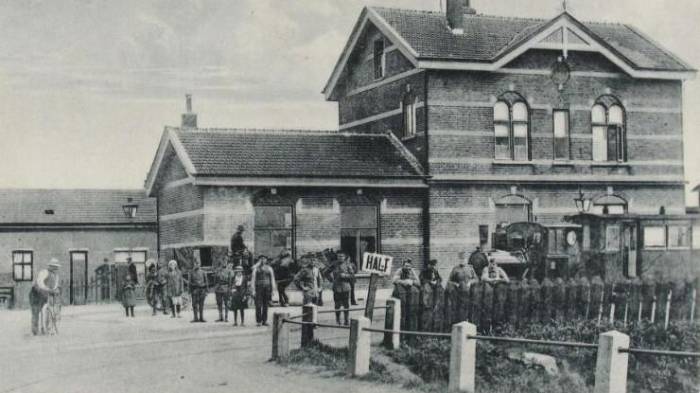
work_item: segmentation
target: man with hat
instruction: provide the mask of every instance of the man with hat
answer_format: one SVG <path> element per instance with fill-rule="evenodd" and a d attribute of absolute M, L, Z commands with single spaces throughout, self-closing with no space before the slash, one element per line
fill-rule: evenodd
<path fill-rule="evenodd" d="M 427 267 L 423 269 L 420 276 L 421 284 L 423 286 L 429 285 L 430 287 L 434 288 L 442 283 L 442 279 L 438 271 L 437 266 L 438 261 L 435 259 L 431 259 L 428 263 Z"/>
<path fill-rule="evenodd" d="M 288 249 L 283 249 L 277 259 L 273 264 L 273 268 L 275 275 L 280 305 L 281 307 L 285 307 L 289 304 L 289 299 L 286 293 L 286 288 L 290 285 L 293 280 L 292 266 L 294 262 L 291 253 Z"/>
<path fill-rule="evenodd" d="M 33 335 L 39 334 L 39 315 L 43 307 L 48 301 L 49 296 L 55 296 L 60 294 L 59 287 L 60 279 L 59 281 L 58 272 L 60 266 L 56 258 L 51 258 L 48 268 L 40 271 L 37 275 L 32 285 L 32 288 L 29 294 L 29 300 L 31 308 L 32 318 L 31 317 L 32 331 Z"/>
<path fill-rule="evenodd" d="M 255 299 L 256 315 L 256 321 L 258 326 L 268 326 L 267 321 L 268 315 L 268 306 L 272 298 L 272 293 L 277 290 L 274 272 L 270 265 L 268 256 L 260 255 L 257 260 L 257 264 L 253 267 L 252 276 L 252 295 Z"/>
<path fill-rule="evenodd" d="M 131 278 L 132 281 L 134 285 L 138 284 L 138 275 L 137 268 L 133 261 L 131 257 L 127 257 L 127 270 L 128 274 Z"/>
<path fill-rule="evenodd" d="M 484 268 L 488 265 L 488 259 L 486 255 L 482 250 L 481 246 L 477 246 L 474 252 L 472 252 L 469 258 L 469 263 L 473 268 L 477 276 L 481 276 Z"/>
<path fill-rule="evenodd" d="M 415 272 L 412 267 L 412 261 L 409 257 L 403 260 L 402 267 L 395 272 L 392 278 L 392 282 L 399 285 L 404 286 L 420 286 L 420 280 Z"/>
<path fill-rule="evenodd" d="M 236 232 L 232 236 L 230 240 L 230 251 L 235 265 L 241 264 L 241 259 L 247 249 L 244 243 L 243 236 L 243 232 L 245 231 L 245 227 L 242 225 L 238 225 Z"/>
<path fill-rule="evenodd" d="M 302 268 L 294 277 L 293 281 L 297 288 L 303 292 L 303 305 L 312 304 L 316 304 L 318 293 L 318 281 L 315 275 L 316 272 L 314 268 L 312 258 L 308 257 L 302 257 Z"/>
<path fill-rule="evenodd" d="M 341 309 L 343 309 L 344 325 L 348 326 L 349 320 L 349 303 L 351 291 L 351 283 L 355 278 L 355 271 L 346 254 L 342 251 L 337 253 L 337 261 L 329 273 L 332 284 L 336 324 L 341 325 L 340 321 Z"/>
<path fill-rule="evenodd" d="M 448 279 L 449 282 L 454 284 L 461 288 L 468 289 L 471 285 L 475 283 L 479 280 L 477 275 L 473 267 L 469 264 L 467 264 L 466 258 L 467 252 L 463 251 L 459 253 L 459 261 L 458 265 L 454 267 Z"/>

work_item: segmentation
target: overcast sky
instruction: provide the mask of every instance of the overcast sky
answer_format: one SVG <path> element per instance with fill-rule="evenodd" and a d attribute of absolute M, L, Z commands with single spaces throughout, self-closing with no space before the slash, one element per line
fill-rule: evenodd
<path fill-rule="evenodd" d="M 200 127 L 232 127 L 337 129 L 337 113 L 335 103 L 326 103 L 320 93 L 363 6 L 369 5 L 440 10 L 440 0 L 201 0 L 195 1 L 0 0 L 0 168 L 0 187 L 81 188 L 141 188 L 164 125 L 178 125 L 184 108 L 184 93 L 192 92 Z M 632 23 L 696 68 L 700 67 L 700 0 L 568 0 L 569 9 L 578 19 Z M 700 81 L 685 82 L 684 108 L 686 177 L 692 185 L 700 183 L 700 114 L 692 108 L 700 108 Z M 553 17 L 561 10 L 561 0 L 472 0 L 472 5 L 480 13 L 510 16 Z"/>

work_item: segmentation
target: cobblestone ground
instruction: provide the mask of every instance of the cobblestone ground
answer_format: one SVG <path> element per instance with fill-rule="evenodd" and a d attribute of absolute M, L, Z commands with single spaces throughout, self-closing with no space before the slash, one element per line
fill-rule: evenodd
<path fill-rule="evenodd" d="M 217 316 L 216 310 L 210 307 L 205 312 L 206 324 L 190 324 L 191 314 L 183 312 L 183 318 L 173 319 L 162 314 L 152 317 L 149 309 L 143 305 L 136 308 L 136 318 L 125 318 L 121 306 L 114 304 L 64 307 L 59 335 L 34 337 L 30 333 L 30 314 L 28 310 L 4 311 L 0 313 L 0 392 L 48 392 L 57 393 L 90 392 L 286 392 L 401 392 L 400 387 L 378 386 L 349 379 L 327 378 L 310 374 L 295 374 L 269 361 L 271 336 L 269 328 L 254 326 L 254 310 L 247 310 L 247 327 L 233 327 L 231 323 L 213 323 Z M 347 341 L 347 331 L 325 329 L 317 333 L 326 342 L 344 345 Z M 332 314 L 323 314 L 321 318 L 327 321 L 333 320 Z M 299 306 L 285 309 L 293 313 L 300 313 Z M 298 343 L 298 331 L 292 334 L 293 343 Z"/>

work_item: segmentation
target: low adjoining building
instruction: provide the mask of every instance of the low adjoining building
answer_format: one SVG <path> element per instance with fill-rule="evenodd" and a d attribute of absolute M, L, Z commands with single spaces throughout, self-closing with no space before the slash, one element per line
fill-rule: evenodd
<path fill-rule="evenodd" d="M 147 198 L 143 190 L 98 190 L 76 189 L 72 190 L 40 189 L 2 189 L 0 193 L 0 300 L 2 307 L 27 307 L 29 293 L 34 277 L 41 269 L 45 269 L 52 258 L 57 258 L 61 263 L 60 275 L 63 282 L 64 298 L 72 304 L 85 304 L 87 294 L 86 285 L 94 276 L 96 268 L 102 265 L 105 259 L 111 263 L 125 263 L 127 257 L 131 257 L 143 275 L 145 260 L 157 257 L 156 208 L 156 199 Z"/>

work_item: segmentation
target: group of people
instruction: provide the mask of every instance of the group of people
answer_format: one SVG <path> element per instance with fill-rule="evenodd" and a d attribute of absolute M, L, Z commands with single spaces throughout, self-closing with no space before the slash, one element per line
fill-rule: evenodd
<path fill-rule="evenodd" d="M 472 285 L 480 280 L 494 284 L 510 281 L 508 275 L 502 268 L 498 266 L 493 258 L 489 258 L 478 246 L 471 254 L 466 251 L 459 252 L 459 262 L 452 270 L 448 278 L 448 282 L 459 287 L 467 289 Z M 405 286 L 415 286 L 419 287 L 427 285 L 433 286 L 442 285 L 442 278 L 437 267 L 438 261 L 435 259 L 430 260 L 427 266 L 421 271 L 420 275 L 416 274 L 410 259 L 405 259 L 402 264 L 402 267 L 395 272 L 392 278 L 392 282 L 396 285 Z"/>

